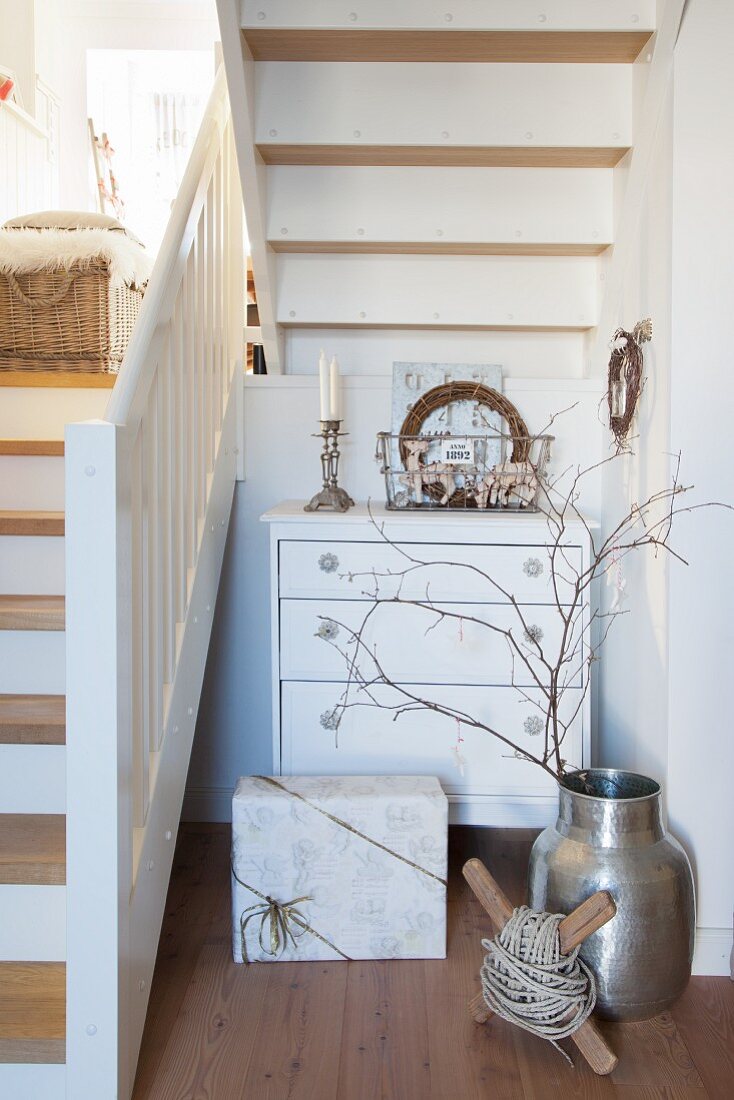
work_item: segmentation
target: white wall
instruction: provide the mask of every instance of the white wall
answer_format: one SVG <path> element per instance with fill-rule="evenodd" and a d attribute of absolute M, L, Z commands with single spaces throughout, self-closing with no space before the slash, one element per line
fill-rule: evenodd
<path fill-rule="evenodd" d="M 605 532 L 612 531 L 636 501 L 643 501 L 668 484 L 670 471 L 670 315 L 672 112 L 672 88 L 667 97 L 655 143 L 651 172 L 639 220 L 635 246 L 626 268 L 623 298 L 614 323 L 630 331 L 637 321 L 651 316 L 654 332 L 652 343 L 644 346 L 646 382 L 632 434 L 632 455 L 613 462 L 604 470 L 602 521 Z M 602 765 L 637 770 L 664 782 L 666 776 L 668 729 L 667 694 L 668 672 L 667 637 L 667 556 L 646 551 L 628 557 L 623 565 L 627 597 L 623 614 L 610 632 L 598 672 L 598 719 L 595 760 Z M 617 195 L 623 196 L 630 156 L 614 170 Z M 638 62 L 637 113 L 639 123 L 647 65 Z M 612 433 L 604 432 L 604 455 L 613 455 Z M 594 367 L 606 379 L 607 357 Z M 601 595 L 607 609 L 610 592 L 603 589 Z"/>
<path fill-rule="evenodd" d="M 89 146 L 87 124 L 87 93 L 86 50 L 91 49 L 154 49 L 169 50 L 212 49 L 219 36 L 214 0 L 74 0 L 43 0 L 48 6 L 45 19 L 38 22 L 37 37 L 38 64 L 45 68 L 45 79 L 61 96 L 60 204 L 62 208 L 88 209 L 94 200 L 89 184 Z"/>
<path fill-rule="evenodd" d="M 18 89 L 22 97 L 24 109 L 33 115 L 35 99 L 35 52 L 34 29 L 34 5 L 32 0 L 0 0 L 0 63 L 9 66 L 15 73 Z"/>
<path fill-rule="evenodd" d="M 734 376 L 732 372 L 732 303 L 734 299 L 734 142 L 734 68 L 730 57 L 734 35 L 734 6 L 727 0 L 691 0 L 676 51 L 674 84 L 672 293 L 671 444 L 684 454 L 686 480 L 696 486 L 692 499 L 734 501 L 734 460 L 731 443 L 734 414 Z M 713 510 L 682 518 L 678 545 L 691 566 L 672 565 L 670 578 L 669 795 L 670 824 L 693 856 L 698 880 L 699 925 L 731 929 L 734 900 L 734 860 L 730 851 L 734 829 L 734 741 L 731 730 L 732 695 L 731 685 L 734 656 L 734 576 L 731 548 L 734 537 L 734 515 Z"/>

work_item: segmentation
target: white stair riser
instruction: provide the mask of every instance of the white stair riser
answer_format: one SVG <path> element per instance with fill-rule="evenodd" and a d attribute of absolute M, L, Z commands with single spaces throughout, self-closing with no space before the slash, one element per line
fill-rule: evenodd
<path fill-rule="evenodd" d="M 0 631 L 0 693 L 23 694 L 65 694 L 65 634 L 60 631 L 12 631 Z"/>
<path fill-rule="evenodd" d="M 8 1100 L 65 1100 L 65 1090 L 66 1068 L 64 1064 L 0 1064 L 0 1095 Z"/>
<path fill-rule="evenodd" d="M 286 250 L 290 241 L 346 241 L 364 245 L 370 242 L 429 242 L 438 246 L 445 242 L 535 243 L 600 245 L 613 239 L 612 169 L 468 168 L 432 167 L 272 166 L 268 168 L 268 237 Z"/>
<path fill-rule="evenodd" d="M 339 0 L 263 0 L 241 0 L 241 26 L 257 28 L 331 28 L 422 29 L 447 30 L 447 21 L 443 6 L 426 4 L 425 0 L 404 0 L 398 5 L 392 0 L 372 0 L 360 8 L 358 23 L 346 17 L 350 7 Z M 553 30 L 621 30 L 654 29 L 656 12 L 654 0 L 596 0 L 592 5 L 586 0 L 553 0 Z M 517 0 L 452 0 L 450 27 L 454 29 L 492 30 L 542 30 L 534 5 L 518 4 Z"/>
<path fill-rule="evenodd" d="M 66 956 L 66 935 L 65 886 L 0 884 L 0 912 L 2 916 L 2 924 L 0 928 L 0 961 L 64 961 Z"/>
<path fill-rule="evenodd" d="M 493 332 L 425 329 L 419 330 L 330 330 L 314 328 L 295 329 L 286 331 L 286 368 L 288 374 L 314 374 L 321 347 L 329 347 L 329 354 L 337 355 L 344 374 L 391 376 L 393 361 L 418 362 L 500 363 L 505 374 L 515 378 L 526 376 L 533 378 L 583 377 L 585 333 L 569 332 Z M 389 394 L 385 414 L 389 418 Z"/>
<path fill-rule="evenodd" d="M 65 776 L 65 746 L 33 745 L 0 745 L 0 813 L 13 814 L 64 814 L 66 809 Z"/>
<path fill-rule="evenodd" d="M 64 510 L 64 457 L 38 456 L 15 456 L 1 455 L 0 460 L 0 509 L 47 510 Z"/>
<path fill-rule="evenodd" d="M 256 143 L 261 144 L 312 144 L 548 147 L 555 146 L 630 147 L 633 138 L 632 65 L 549 64 L 356 63 L 261 62 L 256 67 Z"/>
<path fill-rule="evenodd" d="M 64 538 L 55 536 L 0 536 L 0 585 L 4 595 L 61 595 L 65 592 Z"/>
<path fill-rule="evenodd" d="M 278 293 L 278 322 L 289 324 L 423 325 L 590 327 L 595 324 L 597 309 L 597 261 L 592 258 L 509 258 L 505 257 L 297 255 L 277 255 Z"/>
<path fill-rule="evenodd" d="M 98 418 L 104 414 L 111 390 L 102 388 L 92 389 L 31 387 L 26 388 L 5 387 L 0 390 L 0 438 L 17 439 L 63 439 L 65 423 Z"/>

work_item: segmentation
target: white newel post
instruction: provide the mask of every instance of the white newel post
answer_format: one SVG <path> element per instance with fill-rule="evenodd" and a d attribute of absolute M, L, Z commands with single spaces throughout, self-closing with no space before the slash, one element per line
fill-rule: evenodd
<path fill-rule="evenodd" d="M 132 775 L 130 694 L 131 650 L 130 594 L 131 554 L 129 483 L 123 472 L 130 469 L 120 450 L 125 446 L 123 433 L 115 424 L 99 421 L 68 425 L 66 432 L 67 826 L 67 1100 L 109 1100 L 128 1096 L 132 1085 L 127 1054 L 128 987 L 128 911 L 132 877 L 130 789 Z"/>

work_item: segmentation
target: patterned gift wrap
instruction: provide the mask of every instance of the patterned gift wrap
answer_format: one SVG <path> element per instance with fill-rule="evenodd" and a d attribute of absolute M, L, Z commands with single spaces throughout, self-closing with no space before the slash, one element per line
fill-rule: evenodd
<path fill-rule="evenodd" d="M 232 885 L 233 951 L 235 962 L 358 959 L 421 959 L 446 957 L 446 899 L 448 804 L 437 778 L 421 776 L 350 777 L 253 777 L 240 778 L 233 798 Z"/>

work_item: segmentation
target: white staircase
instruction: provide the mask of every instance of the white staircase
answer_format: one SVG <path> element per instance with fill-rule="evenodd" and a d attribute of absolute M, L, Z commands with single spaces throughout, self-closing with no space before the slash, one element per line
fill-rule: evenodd
<path fill-rule="evenodd" d="M 110 392 L 39 386 L 5 386 L 6 378 L 0 375 L 0 1094 L 18 1100 L 33 1096 L 64 1097 L 65 1065 L 66 860 L 65 837 L 66 789 L 64 487 L 64 418 L 78 407 L 84 415 L 93 405 L 100 414 Z"/>
<path fill-rule="evenodd" d="M 119 378 L 30 374 L 0 375 L 0 1096 L 9 1100 L 111 1100 L 131 1095 L 193 736 L 237 468 L 237 412 L 241 396 L 244 311 L 243 202 L 236 167 L 225 76 L 220 69 Z"/>
<path fill-rule="evenodd" d="M 463 0 L 440 7 L 415 0 L 348 5 L 324 0 L 218 0 L 224 53 L 231 85 L 240 163 L 249 198 L 248 219 L 261 322 L 269 371 L 300 371 L 311 360 L 316 339 L 338 348 L 346 360 L 366 332 L 390 332 L 376 347 L 394 359 L 416 342 L 409 333 L 452 331 L 457 362 L 465 348 L 476 361 L 477 332 L 489 356 L 500 332 L 504 347 L 514 340 L 520 361 L 529 354 L 553 356 L 564 338 L 562 362 L 576 376 L 588 374 L 593 332 L 599 321 L 611 246 L 615 243 L 620 199 L 641 117 L 642 97 L 655 47 L 655 0 L 554 0 L 545 6 L 518 0 Z"/>

